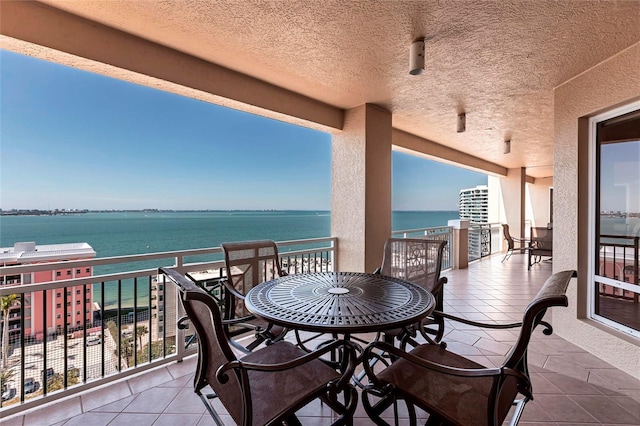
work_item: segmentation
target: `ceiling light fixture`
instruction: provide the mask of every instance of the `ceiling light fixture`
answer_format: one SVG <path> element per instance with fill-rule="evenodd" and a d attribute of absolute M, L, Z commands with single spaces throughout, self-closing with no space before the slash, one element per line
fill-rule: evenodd
<path fill-rule="evenodd" d="M 463 112 L 457 115 L 457 132 L 460 133 L 465 132 L 466 128 L 466 114 Z"/>
<path fill-rule="evenodd" d="M 425 68 L 425 51 L 424 38 L 419 38 L 414 41 L 411 45 L 410 50 L 410 75 L 419 75 L 423 73 Z"/>
<path fill-rule="evenodd" d="M 511 151 L 511 140 L 505 140 L 504 143 L 504 149 L 503 153 L 505 154 L 509 154 Z"/>

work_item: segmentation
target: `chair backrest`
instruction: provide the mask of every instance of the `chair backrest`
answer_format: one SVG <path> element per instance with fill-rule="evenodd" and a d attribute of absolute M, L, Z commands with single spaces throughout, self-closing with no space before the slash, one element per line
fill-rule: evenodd
<path fill-rule="evenodd" d="M 443 253 L 447 241 L 412 238 L 390 238 L 385 242 L 383 261 L 380 270 L 380 274 L 405 280 L 419 285 L 435 294 L 441 290 L 442 284 L 440 277 Z"/>
<path fill-rule="evenodd" d="M 547 328 L 543 332 L 550 335 L 552 330 L 550 325 L 542 320 L 548 308 L 554 306 L 568 306 L 568 300 L 566 296 L 566 291 L 571 279 L 577 276 L 576 271 L 570 270 L 556 273 L 547 279 L 543 286 L 525 310 L 519 336 L 515 344 L 505 358 L 503 366 L 517 371 L 524 375 L 528 378 L 527 353 L 527 348 L 535 327 L 542 323 Z M 499 418 L 504 419 L 512 403 L 518 392 L 530 396 L 531 389 L 518 388 L 518 383 L 522 384 L 514 376 L 506 376 L 497 397 Z"/>
<path fill-rule="evenodd" d="M 505 359 L 504 366 L 517 369 L 524 356 L 533 331 L 538 324 L 540 324 L 546 312 L 547 308 L 554 306 L 568 306 L 568 300 L 566 296 L 566 291 L 571 278 L 578 276 L 576 271 L 570 270 L 556 273 L 548 278 L 533 300 L 529 304 L 525 310 L 519 337 L 517 341 Z"/>
<path fill-rule="evenodd" d="M 228 374 L 229 380 L 223 384 L 216 378 L 217 369 L 222 365 L 237 359 L 230 347 L 223 327 L 221 313 L 214 298 L 183 275 L 171 268 L 160 268 L 159 272 L 177 285 L 180 291 L 181 302 L 198 335 L 199 353 L 198 364 L 194 381 L 194 387 L 197 392 L 209 385 L 236 422 L 241 421 L 243 413 L 243 400 L 240 379 L 236 374 Z"/>
<path fill-rule="evenodd" d="M 270 240 L 225 243 L 220 244 L 224 254 L 227 276 L 227 284 L 243 297 L 247 292 L 260 283 L 285 275 L 280 266 L 280 261 L 276 244 Z M 243 299 L 235 299 L 235 318 L 243 317 L 251 314 L 245 308 Z"/>
<path fill-rule="evenodd" d="M 542 251 L 552 251 L 553 233 L 552 228 L 542 227 L 532 227 L 532 236 L 531 240 L 533 248 Z"/>
<path fill-rule="evenodd" d="M 504 239 L 507 241 L 508 247 L 509 250 L 513 250 L 515 248 L 515 244 L 513 239 L 510 234 L 509 229 L 509 225 L 507 224 L 502 224 L 503 232 Z"/>

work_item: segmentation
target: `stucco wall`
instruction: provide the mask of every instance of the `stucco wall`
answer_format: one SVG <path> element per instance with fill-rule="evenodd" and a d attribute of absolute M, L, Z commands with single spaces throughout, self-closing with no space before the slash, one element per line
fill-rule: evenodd
<path fill-rule="evenodd" d="M 331 234 L 338 237 L 338 270 L 361 272 L 372 272 L 381 264 L 384 243 L 391 234 L 391 113 L 373 105 L 367 104 L 346 111 L 344 130 L 334 135 L 332 146 L 332 203 Z"/>
<path fill-rule="evenodd" d="M 508 169 L 507 176 L 500 180 L 501 187 L 501 191 L 505 208 L 506 217 L 506 221 L 509 225 L 509 232 L 512 237 L 520 238 L 524 238 L 525 202 L 525 191 L 526 171 L 524 168 Z"/>
<path fill-rule="evenodd" d="M 623 335 L 585 318 L 583 314 L 586 304 L 588 245 L 588 169 L 587 165 L 588 135 L 585 123 L 589 117 L 640 98 L 640 42 L 584 73 L 556 88 L 554 99 L 554 248 L 553 265 L 554 271 L 577 269 L 579 277 L 577 281 L 573 280 L 568 291 L 569 309 L 555 309 L 553 315 L 554 328 L 558 335 L 592 353 L 640 380 L 640 341 Z"/>
<path fill-rule="evenodd" d="M 553 184 L 553 177 L 547 178 L 536 178 L 534 184 L 527 184 L 527 200 L 526 204 L 527 208 L 525 218 L 531 220 L 531 227 L 545 227 L 550 222 L 549 211 L 549 191 Z"/>

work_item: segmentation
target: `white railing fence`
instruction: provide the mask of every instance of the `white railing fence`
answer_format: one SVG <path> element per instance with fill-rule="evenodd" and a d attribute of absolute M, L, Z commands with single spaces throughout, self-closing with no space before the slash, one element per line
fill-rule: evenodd
<path fill-rule="evenodd" d="M 8 334 L 2 341 L 2 364 L 0 368 L 3 396 L 0 409 L 0 416 L 6 416 L 170 362 L 178 361 L 195 350 L 195 345 L 186 346 L 190 332 L 176 328 L 181 312 L 175 288 L 165 285 L 162 278 L 158 279 L 158 266 L 174 267 L 201 280 L 219 281 L 225 274 L 220 247 L 93 259 L 0 267 L 0 277 L 13 277 L 0 286 L 0 297 L 13 300 L 7 316 L 2 312 L 3 333 Z M 300 273 L 336 270 L 337 238 L 312 239 L 278 242 L 282 262 L 290 273 Z M 35 272 L 72 270 L 92 267 L 93 276 L 19 285 L 23 282 L 32 282 Z"/>

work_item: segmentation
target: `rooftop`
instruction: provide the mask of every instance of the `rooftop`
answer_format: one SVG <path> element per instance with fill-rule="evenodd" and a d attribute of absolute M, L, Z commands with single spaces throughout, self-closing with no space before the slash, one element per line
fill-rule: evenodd
<path fill-rule="evenodd" d="M 16 242 L 13 247 L 0 248 L 0 262 L 9 263 L 36 262 L 43 261 L 89 258 L 96 257 L 96 253 L 91 246 L 87 242 L 77 243 L 49 244 L 43 245 L 36 245 L 35 242 Z"/>

